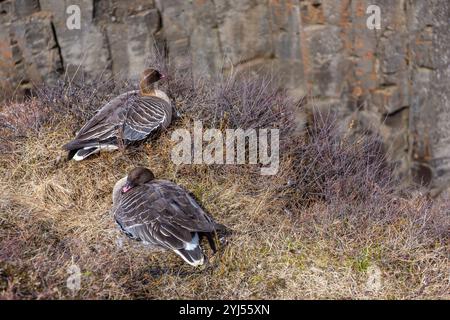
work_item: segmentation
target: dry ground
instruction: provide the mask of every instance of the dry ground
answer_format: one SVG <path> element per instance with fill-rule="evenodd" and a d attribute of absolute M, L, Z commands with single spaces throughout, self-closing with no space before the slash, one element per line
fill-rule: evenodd
<path fill-rule="evenodd" d="M 238 109 L 250 107 L 224 99 L 184 96 L 189 90 L 180 90 L 176 98 L 182 117 L 157 139 L 131 150 L 102 154 L 82 162 L 67 162 L 60 146 L 70 140 L 86 118 L 107 98 L 107 93 L 97 100 L 83 96 L 84 88 L 72 93 L 65 83 L 53 97 L 41 94 L 33 102 L 5 104 L 1 114 L 0 166 L 0 297 L 4 299 L 134 299 L 304 299 L 328 298 L 347 299 L 405 299 L 410 298 L 449 299 L 448 229 L 450 204 L 446 200 L 432 201 L 416 193 L 398 189 L 394 180 L 387 177 L 392 170 L 384 166 L 375 144 L 358 140 L 336 140 L 334 131 L 323 127 L 310 129 L 309 139 L 295 139 L 290 131 L 283 131 L 280 173 L 272 177 L 261 177 L 256 166 L 238 166 L 174 165 L 170 160 L 171 141 L 170 134 L 173 128 L 191 126 L 191 120 L 203 113 L 211 115 L 211 106 L 229 103 Z M 120 234 L 109 212 L 112 203 L 111 194 L 114 183 L 136 164 L 151 167 L 158 177 L 173 180 L 191 191 L 216 220 L 229 226 L 234 232 L 214 257 L 208 250 L 209 262 L 197 270 L 185 264 L 175 254 L 168 252 L 150 252 L 140 245 L 132 243 Z M 249 122 L 244 112 L 231 119 L 228 114 L 209 117 L 210 124 L 224 127 L 247 123 L 251 127 L 263 126 Z M 81 269 L 81 290 L 74 292 L 67 288 L 68 268 L 74 263 Z M 265 97 L 252 107 L 279 106 L 279 100 Z M 243 92 L 232 93 L 239 102 Z M 277 117 L 272 123 L 279 126 Z M 249 94 L 255 95 L 254 87 Z"/>

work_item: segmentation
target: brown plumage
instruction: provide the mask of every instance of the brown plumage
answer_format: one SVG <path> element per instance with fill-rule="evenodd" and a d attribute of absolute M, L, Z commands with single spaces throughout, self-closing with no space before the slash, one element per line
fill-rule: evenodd
<path fill-rule="evenodd" d="M 216 251 L 213 237 L 216 231 L 226 229 L 223 225 L 216 223 L 183 188 L 172 182 L 164 180 L 156 180 L 152 172 L 148 168 L 138 167 L 130 171 L 128 175 L 117 182 L 113 192 L 113 213 L 116 221 L 124 233 L 133 239 L 141 241 L 150 246 L 172 250 L 179 255 L 189 264 L 195 266 L 203 264 L 204 258 L 200 244 L 201 238 L 206 236 L 212 249 Z"/>
<path fill-rule="evenodd" d="M 113 99 L 101 108 L 80 130 L 77 134 L 74 140 L 64 145 L 63 148 L 69 152 L 68 159 L 82 160 L 89 156 L 102 150 L 112 151 L 118 149 L 119 143 L 123 143 L 125 147 L 131 144 L 145 139 L 154 132 L 158 130 L 167 128 L 171 121 L 172 117 L 172 107 L 169 99 L 166 94 L 162 91 L 155 89 L 154 84 L 163 77 L 157 70 L 151 69 L 146 69 L 141 76 L 140 86 L 140 90 L 135 90 L 124 93 Z"/>

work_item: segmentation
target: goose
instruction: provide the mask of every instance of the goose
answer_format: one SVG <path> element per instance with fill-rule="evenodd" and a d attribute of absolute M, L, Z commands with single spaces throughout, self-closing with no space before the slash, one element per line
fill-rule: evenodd
<path fill-rule="evenodd" d="M 112 213 L 117 224 L 123 233 L 132 239 L 139 241 L 153 249 L 161 249 L 172 250 L 191 266 L 201 266 L 204 262 L 204 257 L 200 243 L 202 238 L 206 237 L 212 250 L 216 253 L 216 248 L 213 236 L 220 230 L 226 230 L 225 226 L 217 223 L 205 212 L 186 190 L 171 181 L 163 180 L 157 180 L 150 169 L 143 167 L 136 167 L 130 171 L 128 175 L 116 182 L 113 191 L 113 202 Z"/>
<path fill-rule="evenodd" d="M 77 133 L 75 139 L 64 145 L 63 149 L 68 151 L 68 160 L 72 159 L 79 161 L 103 150 L 108 151 L 118 150 L 120 144 L 126 147 L 131 144 L 145 139 L 154 132 L 159 129 L 164 129 L 168 127 L 172 118 L 172 106 L 170 100 L 165 92 L 155 88 L 155 83 L 165 77 L 156 69 L 148 68 L 143 71 L 140 81 L 140 89 L 126 92 L 114 98 L 97 111 L 97 112 Z"/>

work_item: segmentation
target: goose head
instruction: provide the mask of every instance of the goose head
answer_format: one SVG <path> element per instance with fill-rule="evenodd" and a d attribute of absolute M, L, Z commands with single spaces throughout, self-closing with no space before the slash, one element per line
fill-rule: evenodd
<path fill-rule="evenodd" d="M 155 177 L 153 173 L 150 169 L 143 167 L 136 167 L 129 172 L 125 183 L 121 189 L 122 193 L 125 193 L 138 186 L 142 185 L 155 179 Z"/>
<path fill-rule="evenodd" d="M 147 68 L 142 72 L 140 80 L 140 90 L 142 94 L 152 93 L 150 92 L 154 91 L 154 84 L 158 81 L 164 78 L 166 76 L 156 69 L 151 68 Z"/>

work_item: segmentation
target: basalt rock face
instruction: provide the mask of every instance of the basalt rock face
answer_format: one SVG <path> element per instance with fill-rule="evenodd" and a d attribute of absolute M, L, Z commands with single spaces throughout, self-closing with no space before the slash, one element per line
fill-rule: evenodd
<path fill-rule="evenodd" d="M 104 75 L 116 78 L 136 78 L 155 46 L 166 45 L 170 60 L 181 68 L 190 64 L 195 76 L 233 69 L 260 72 L 273 70 L 293 95 L 314 97 L 314 105 L 338 111 L 344 125 L 351 128 L 368 127 L 380 133 L 384 138 L 392 160 L 398 163 L 403 174 L 438 189 L 448 184 L 450 177 L 450 63 L 450 3 L 445 0 L 329 0 L 70 0 L 0 0 L 0 85 L 4 92 L 26 93 L 34 83 L 52 83 L 62 76 L 82 77 L 85 81 Z M 377 5 L 381 10 L 381 29 L 368 29 L 367 20 L 372 12 L 366 13 L 369 5 Z M 71 12 L 66 9 L 71 5 L 79 5 L 81 29 L 70 30 L 66 24 Z"/>

